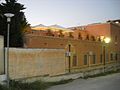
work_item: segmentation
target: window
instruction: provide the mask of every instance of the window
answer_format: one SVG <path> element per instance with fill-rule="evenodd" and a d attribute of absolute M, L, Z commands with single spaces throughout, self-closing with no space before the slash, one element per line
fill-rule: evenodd
<path fill-rule="evenodd" d="M 110 56 L 111 61 L 116 60 L 118 60 L 118 53 L 111 53 Z"/>
<path fill-rule="evenodd" d="M 118 59 L 118 54 L 116 52 L 115 57 L 116 62 Z"/>
<path fill-rule="evenodd" d="M 44 45 L 47 45 L 47 43 L 44 43 Z"/>
<path fill-rule="evenodd" d="M 96 62 L 96 55 L 93 55 L 93 64 L 97 63 Z"/>
<path fill-rule="evenodd" d="M 120 60 L 120 51 L 118 54 L 118 60 Z"/>
<path fill-rule="evenodd" d="M 59 44 L 62 46 L 63 46 L 63 44 Z"/>
<path fill-rule="evenodd" d="M 117 42 L 117 38 L 118 39 L 116 35 L 115 37 L 115 42 Z"/>
<path fill-rule="evenodd" d="M 87 63 L 87 55 L 84 55 L 84 65 L 87 65 L 88 61 Z"/>
<path fill-rule="evenodd" d="M 113 53 L 111 53 L 110 56 L 110 60 L 113 61 Z"/>
<path fill-rule="evenodd" d="M 77 56 L 75 54 L 73 57 L 73 66 L 77 66 Z"/>
<path fill-rule="evenodd" d="M 106 57 L 105 61 L 108 62 L 109 58 L 108 52 L 107 54 L 106 52 Z"/>
<path fill-rule="evenodd" d="M 102 53 L 100 56 L 100 63 L 102 63 L 103 57 Z"/>

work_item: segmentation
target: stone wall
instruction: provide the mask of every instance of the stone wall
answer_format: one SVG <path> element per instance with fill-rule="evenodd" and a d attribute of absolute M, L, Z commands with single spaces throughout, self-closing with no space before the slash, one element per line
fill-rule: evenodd
<path fill-rule="evenodd" d="M 4 40 L 2 36 L 0 36 L 0 74 L 3 74 L 4 72 L 4 55 L 3 52 L 4 54 L 4 50 L 3 46 L 4 46 L 3 42 Z"/>
<path fill-rule="evenodd" d="M 65 51 L 62 49 L 26 49 L 10 48 L 10 52 L 9 57 L 10 57 L 9 62 L 9 68 L 10 78 L 12 79 L 29 78 L 43 76 L 48 76 L 46 75 L 52 76 L 56 75 L 65 74 Z"/>

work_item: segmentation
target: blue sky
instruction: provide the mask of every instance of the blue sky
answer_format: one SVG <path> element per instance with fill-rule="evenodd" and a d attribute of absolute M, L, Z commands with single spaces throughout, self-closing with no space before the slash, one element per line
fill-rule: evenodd
<path fill-rule="evenodd" d="M 39 24 L 49 25 L 56 24 L 66 27 L 76 26 L 80 25 L 84 25 L 92 23 L 96 23 L 101 22 L 112 19 L 120 19 L 120 0 L 19 0 L 17 1 L 25 5 L 26 9 L 27 10 L 24 10 L 26 17 L 29 23 L 33 26 Z"/>

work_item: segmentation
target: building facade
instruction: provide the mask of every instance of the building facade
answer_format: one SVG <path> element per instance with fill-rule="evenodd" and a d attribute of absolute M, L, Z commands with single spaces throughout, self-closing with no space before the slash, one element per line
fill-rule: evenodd
<path fill-rule="evenodd" d="M 25 36 L 25 44 L 24 42 L 25 48 L 37 48 L 60 49 L 65 49 L 65 54 L 66 68 L 69 72 L 74 71 L 78 71 L 84 68 L 93 67 L 93 68 L 97 66 L 97 67 L 104 66 L 105 68 L 105 65 L 114 64 L 120 63 L 120 24 L 120 20 L 108 21 L 104 23 L 100 23 L 92 24 L 84 26 L 71 27 L 63 30 L 60 28 L 56 28 L 40 30 L 32 28 L 29 33 L 28 32 Z M 106 43 L 104 42 L 105 38 L 109 38 L 110 39 L 110 43 Z"/>

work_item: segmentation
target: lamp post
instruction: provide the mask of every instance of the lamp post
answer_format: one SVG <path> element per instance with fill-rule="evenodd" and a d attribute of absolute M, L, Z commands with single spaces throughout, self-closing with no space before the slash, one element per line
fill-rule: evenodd
<path fill-rule="evenodd" d="M 9 36 L 10 26 L 11 18 L 15 15 L 11 13 L 7 13 L 3 15 L 7 17 L 7 46 L 6 53 L 7 51 L 6 56 L 7 54 L 6 58 L 6 62 L 5 67 L 6 65 L 6 69 L 5 72 L 6 70 L 7 82 L 7 86 L 9 89 Z"/>
<path fill-rule="evenodd" d="M 106 44 L 110 43 L 111 39 L 109 37 L 105 37 L 103 41 L 104 41 L 105 45 L 104 43 L 103 49 L 104 61 L 104 72 L 105 74 L 105 70 L 106 60 Z"/>

